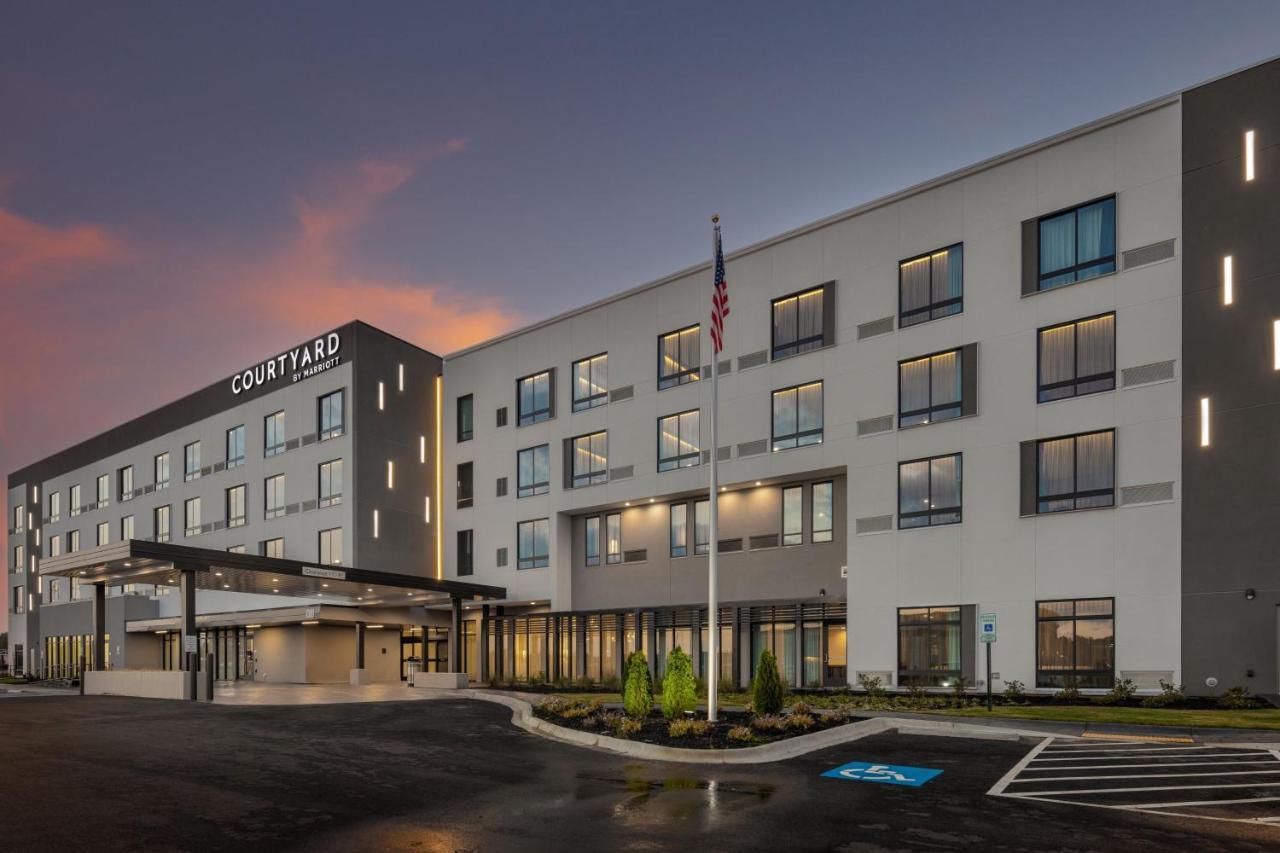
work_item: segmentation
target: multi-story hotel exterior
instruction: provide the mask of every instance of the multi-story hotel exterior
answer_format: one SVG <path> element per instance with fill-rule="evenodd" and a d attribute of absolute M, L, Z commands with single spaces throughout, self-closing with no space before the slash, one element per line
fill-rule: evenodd
<path fill-rule="evenodd" d="M 261 531 L 200 530 L 214 548 L 255 547 L 291 523 L 304 560 L 325 563 L 320 529 L 343 529 L 342 563 L 506 590 L 504 599 L 418 620 L 447 627 L 458 642 L 452 664 L 479 679 L 610 681 L 634 647 L 658 662 L 677 644 L 705 671 L 708 471 L 712 451 L 719 457 L 721 651 L 725 679 L 745 683 L 762 649 L 774 650 L 788 680 L 799 686 L 846 685 L 868 675 L 894 687 L 982 683 L 976 617 L 995 613 L 994 687 L 1106 689 L 1125 677 L 1148 690 L 1167 680 L 1204 694 L 1239 685 L 1265 695 L 1279 692 L 1276 552 L 1273 426 L 1280 408 L 1280 180 L 1280 62 L 1273 61 L 1125 111 L 729 254 L 730 313 L 719 368 L 719 448 L 710 447 L 709 262 L 445 357 L 403 356 L 443 375 L 415 420 L 367 455 L 359 450 L 375 379 L 390 395 L 395 371 L 381 362 L 363 384 L 354 366 L 354 466 L 359 504 L 261 523 Z M 114 542 L 123 512 L 135 516 L 134 537 L 151 536 L 152 504 L 169 503 L 178 534 L 187 492 L 220 509 L 237 483 L 249 483 L 248 506 L 260 505 L 272 463 L 243 477 L 218 470 L 218 484 L 182 483 L 184 445 L 195 439 L 220 447 L 224 431 L 244 422 L 252 449 L 282 393 L 311 408 L 345 364 L 278 391 L 266 387 L 241 419 L 218 406 L 125 442 L 96 439 L 11 476 L 10 548 L 11 642 L 47 646 L 53 601 L 32 617 L 38 555 L 78 527 L 86 548 L 103 520 Z M 144 492 L 145 513 L 115 503 L 121 468 L 147 471 L 162 448 L 171 453 L 174 500 Z M 400 518 L 377 537 L 368 527 L 386 492 L 390 446 L 414 445 L 397 477 L 410 484 Z M 108 475 L 107 506 L 69 514 L 97 502 L 99 477 Z M 128 625 L 148 627 L 142 614 L 124 613 Z M 308 457 L 291 482 L 324 460 Z"/>

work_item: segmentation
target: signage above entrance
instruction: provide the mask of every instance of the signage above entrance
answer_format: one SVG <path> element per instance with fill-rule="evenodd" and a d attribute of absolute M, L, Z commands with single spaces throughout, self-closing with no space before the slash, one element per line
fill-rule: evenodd
<path fill-rule="evenodd" d="M 308 566 L 303 566 L 301 572 L 303 576 L 339 580 L 346 580 L 346 571 Z"/>
<path fill-rule="evenodd" d="M 340 350 L 341 340 L 338 332 L 332 332 L 235 375 L 231 382 L 233 394 L 239 394 L 266 383 L 288 378 L 290 382 L 296 382 L 336 366 L 341 362 Z"/>

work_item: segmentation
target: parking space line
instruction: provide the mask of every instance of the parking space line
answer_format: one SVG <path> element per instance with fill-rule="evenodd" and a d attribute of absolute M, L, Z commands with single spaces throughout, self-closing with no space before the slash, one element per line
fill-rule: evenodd
<path fill-rule="evenodd" d="M 1167 803 L 1146 803 L 1110 806 L 1114 808 L 1136 810 L 1144 810 L 1174 808 L 1180 808 L 1268 802 L 1280 802 L 1280 797 L 1263 797 L 1261 798 L 1247 798 L 1223 800 L 1195 801 L 1187 801 Z M 1256 819 L 1260 821 L 1269 821 L 1280 820 L 1279 816 Z"/>
<path fill-rule="evenodd" d="M 1271 775 L 1280 774 L 1280 770 L 1249 770 L 1245 771 L 1230 771 L 1203 773 L 1143 774 L 1125 774 L 1117 775 L 1113 774 L 1080 776 L 1044 777 L 1011 780 L 1009 784 L 1033 784 L 1058 781 L 1086 781 L 1106 779 L 1174 778 L 1201 777 Z"/>
<path fill-rule="evenodd" d="M 1202 753 L 1192 756 L 1177 756 L 1184 757 L 1208 758 L 1213 757 L 1243 757 L 1259 755 L 1273 755 L 1268 751 L 1239 751 L 1236 752 Z M 1104 756 L 1090 756 L 1087 760 L 1096 761 L 1123 760 L 1130 760 L 1138 758 L 1152 758 L 1156 756 L 1147 756 L 1121 755 L 1108 758 Z M 1035 759 L 1038 762 L 1079 761 L 1083 759 L 1071 757 L 1056 757 L 1046 758 L 1040 757 Z"/>
<path fill-rule="evenodd" d="M 1026 796 L 1091 796 L 1100 794 L 1119 793 L 1135 793 L 1151 791 L 1172 790 L 1193 790 L 1209 788 L 1215 789 L 1280 787 L 1280 782 L 1265 782 L 1261 783 L 1235 783 L 1207 786 L 1202 784 L 1192 785 L 1104 788 L 1072 790 L 1038 791 Z M 1007 793 L 1006 796 L 1025 796 L 1015 793 Z"/>
<path fill-rule="evenodd" d="M 988 791 L 988 795 L 1000 795 L 1012 780 L 1052 742 L 1055 738 L 1047 737 L 1031 750 L 1019 761 Z"/>
<path fill-rule="evenodd" d="M 1173 767 L 1198 767 L 1232 765 L 1273 764 L 1276 759 L 1269 759 L 1230 761 L 1154 763 L 1114 765 L 1095 765 L 1064 767 L 1055 766 L 1051 767 L 1026 767 L 1022 772 L 1055 772 L 1089 770 L 1137 769 L 1146 768 Z"/>
<path fill-rule="evenodd" d="M 1216 747 L 1204 745 L 1189 746 L 1123 747 L 1118 748 L 1094 747 L 1090 749 L 1072 750 L 1046 750 L 1050 753 L 1067 752 L 1074 754 L 1080 754 L 1096 752 L 1105 754 L 1135 752 L 1163 752 L 1209 750 Z"/>

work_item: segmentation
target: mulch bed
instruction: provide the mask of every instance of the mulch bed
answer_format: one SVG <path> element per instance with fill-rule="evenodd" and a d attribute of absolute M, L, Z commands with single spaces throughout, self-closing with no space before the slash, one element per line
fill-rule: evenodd
<path fill-rule="evenodd" d="M 670 747 L 698 749 L 728 749 L 757 746 L 845 725 L 866 718 L 818 714 L 813 714 L 814 724 L 807 729 L 789 728 L 782 731 L 753 731 L 754 739 L 750 741 L 730 740 L 727 736 L 730 729 L 739 726 L 750 726 L 752 715 L 742 712 L 730 712 L 722 710 L 710 734 L 703 736 L 690 736 L 674 738 L 669 735 L 670 722 L 657 710 L 643 720 L 641 731 L 630 735 L 624 739 Z M 573 718 L 566 718 L 535 708 L 535 714 L 546 721 L 568 728 L 609 736 L 615 736 L 606 723 L 599 715 Z M 700 713 L 696 719 L 704 719 Z M 621 713 L 619 710 L 606 713 Z"/>

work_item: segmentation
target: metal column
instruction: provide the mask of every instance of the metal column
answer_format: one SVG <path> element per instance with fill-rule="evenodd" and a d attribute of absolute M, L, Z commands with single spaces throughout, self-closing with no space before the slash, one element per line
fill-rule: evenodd
<path fill-rule="evenodd" d="M 196 595 L 195 572 L 189 569 L 182 569 L 180 577 L 180 627 L 182 638 L 183 670 L 191 670 L 196 668 L 195 656 L 186 652 L 187 637 L 196 638 L 198 643 L 198 633 L 196 627 Z"/>
<path fill-rule="evenodd" d="M 362 670 L 365 668 L 365 651 L 366 623 L 362 621 L 355 622 L 356 630 L 356 647 L 355 668 Z"/>
<path fill-rule="evenodd" d="M 489 645 L 489 635 L 492 625 L 490 618 L 490 607 L 487 603 L 481 606 L 481 617 L 477 633 L 478 677 L 481 684 L 486 683 L 490 680 L 488 651 Z"/>
<path fill-rule="evenodd" d="M 104 583 L 95 583 L 93 587 L 93 609 L 92 613 L 93 641 L 91 668 L 95 671 L 105 670 L 106 618 L 106 589 Z"/>
<path fill-rule="evenodd" d="M 464 671 L 461 658 L 462 646 L 462 607 L 461 598 L 454 595 L 451 599 L 451 619 L 449 635 L 449 664 L 451 673 L 460 673 Z"/>

